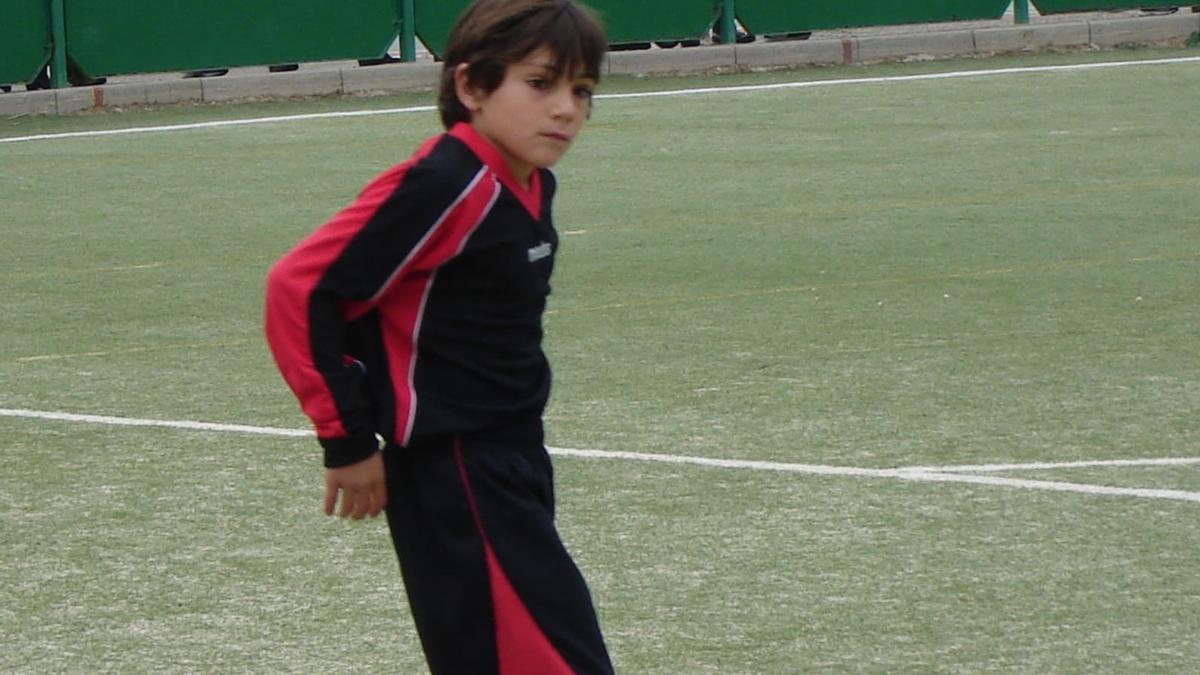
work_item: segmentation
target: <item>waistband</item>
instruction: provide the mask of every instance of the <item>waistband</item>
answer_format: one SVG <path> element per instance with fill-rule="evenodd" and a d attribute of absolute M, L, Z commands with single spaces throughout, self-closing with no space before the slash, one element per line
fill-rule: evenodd
<path fill-rule="evenodd" d="M 402 446 L 389 442 L 385 448 L 390 451 L 433 450 L 451 448 L 457 438 L 464 446 L 513 445 L 544 445 L 544 426 L 540 417 L 532 420 L 522 421 L 504 425 L 465 431 L 455 434 L 443 434 L 411 438 L 408 446 Z"/>

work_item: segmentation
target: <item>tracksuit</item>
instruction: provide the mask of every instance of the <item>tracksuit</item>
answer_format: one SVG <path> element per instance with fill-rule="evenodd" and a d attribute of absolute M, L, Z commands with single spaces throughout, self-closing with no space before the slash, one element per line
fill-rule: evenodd
<path fill-rule="evenodd" d="M 355 200 L 281 259 L 268 275 L 265 332 L 279 369 L 315 426 L 327 468 L 351 465 L 375 453 L 382 438 L 389 499 L 386 513 L 415 622 L 434 675 L 612 673 L 588 589 L 555 529 L 552 469 L 544 444 L 541 417 L 550 392 L 551 374 L 542 346 L 542 321 L 558 239 L 550 216 L 556 181 L 549 170 L 535 169 L 527 189 L 516 182 L 502 154 L 468 124 L 460 124 L 424 143 L 411 158 L 373 179 Z"/>

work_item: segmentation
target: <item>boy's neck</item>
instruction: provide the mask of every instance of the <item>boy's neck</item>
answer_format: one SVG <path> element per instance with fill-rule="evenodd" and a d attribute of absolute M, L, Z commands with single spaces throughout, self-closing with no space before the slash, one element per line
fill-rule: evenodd
<path fill-rule="evenodd" d="M 533 169 L 526 170 L 523 174 L 514 169 L 510 162 L 510 170 L 512 170 L 514 177 L 519 185 L 526 190 L 530 189 L 531 178 Z"/>
<path fill-rule="evenodd" d="M 530 189 L 532 173 L 536 170 L 532 166 L 516 161 L 506 152 L 502 148 L 499 144 L 491 140 L 484 134 L 476 130 L 480 137 L 487 141 L 489 144 L 503 160 L 510 177 L 517 185 L 526 190 Z"/>
<path fill-rule="evenodd" d="M 466 144 L 488 165 L 496 172 L 502 183 L 506 184 L 534 218 L 541 218 L 541 185 L 536 173 L 537 169 L 529 166 L 523 173 L 519 174 L 506 154 L 493 142 L 468 122 L 460 122 L 449 129 L 448 133 Z"/>
<path fill-rule="evenodd" d="M 498 157 L 502 159 L 510 177 L 515 183 L 524 189 L 529 190 L 531 183 L 531 177 L 535 169 L 529 165 L 516 161 L 495 142 L 473 124 L 469 124 L 476 135 L 490 146 Z"/>
<path fill-rule="evenodd" d="M 504 158 L 510 173 L 517 185 L 526 190 L 529 190 L 531 186 L 531 177 L 534 170 L 531 168 L 526 168 L 522 170 L 514 166 L 512 161 L 507 157 Z"/>

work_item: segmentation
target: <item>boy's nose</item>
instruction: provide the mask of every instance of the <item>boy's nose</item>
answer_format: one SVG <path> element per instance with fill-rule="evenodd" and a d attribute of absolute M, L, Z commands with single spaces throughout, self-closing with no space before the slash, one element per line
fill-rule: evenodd
<path fill-rule="evenodd" d="M 573 92 L 573 88 L 569 86 L 557 87 L 551 102 L 551 112 L 556 117 L 566 117 L 578 114 L 579 110 L 579 104 Z"/>

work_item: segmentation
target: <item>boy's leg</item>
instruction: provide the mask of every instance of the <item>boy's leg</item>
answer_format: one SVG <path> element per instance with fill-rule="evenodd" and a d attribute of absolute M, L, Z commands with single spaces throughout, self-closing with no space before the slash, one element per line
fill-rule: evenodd
<path fill-rule="evenodd" d="M 408 448 L 388 447 L 385 451 L 388 488 L 387 518 L 405 585 L 408 602 L 432 675 L 463 673 L 498 674 L 494 625 L 484 549 L 462 486 L 450 438 L 442 443 L 430 443 Z"/>
<path fill-rule="evenodd" d="M 535 439 L 502 440 L 470 438 L 449 447 L 389 449 L 389 519 L 410 602 L 431 669 L 435 673 L 579 673 L 585 675 L 612 672 L 586 585 L 553 526 L 553 490 L 550 464 L 539 436 Z"/>
<path fill-rule="evenodd" d="M 461 466 L 492 558 L 489 562 L 496 608 L 498 644 L 502 673 L 557 673 L 550 667 L 557 662 L 582 675 L 599 675 L 613 672 L 586 582 L 561 540 L 554 523 L 554 495 L 551 462 L 541 441 L 540 430 L 537 438 L 518 441 L 467 438 L 459 448 Z M 522 661 L 541 646 L 546 663 Z"/>

